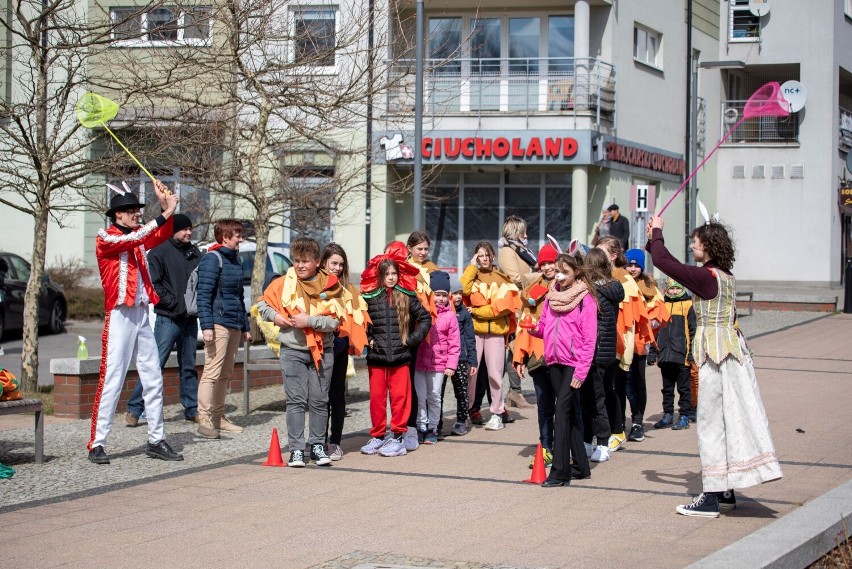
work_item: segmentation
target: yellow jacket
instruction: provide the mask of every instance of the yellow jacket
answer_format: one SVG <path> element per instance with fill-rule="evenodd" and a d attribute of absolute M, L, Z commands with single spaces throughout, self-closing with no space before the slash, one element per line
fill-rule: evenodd
<path fill-rule="evenodd" d="M 475 306 L 470 301 L 470 295 L 487 290 L 493 296 L 503 296 L 514 293 L 519 308 L 520 304 L 518 289 L 507 276 L 496 270 L 492 270 L 500 280 L 505 280 L 505 284 L 498 286 L 493 283 L 490 287 L 478 279 L 480 270 L 474 265 L 469 265 L 464 271 L 460 278 L 463 296 L 466 304 L 470 307 L 475 334 L 507 335 L 513 330 L 514 311 L 507 309 L 501 310 L 498 314 L 494 314 L 494 306 L 486 295 L 487 304 Z M 490 288 L 498 288 L 491 292 Z"/>

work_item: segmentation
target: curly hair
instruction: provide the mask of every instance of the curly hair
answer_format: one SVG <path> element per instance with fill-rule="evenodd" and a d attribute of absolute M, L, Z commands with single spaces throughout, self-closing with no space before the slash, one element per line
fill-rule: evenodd
<path fill-rule="evenodd" d="M 690 237 L 697 237 L 703 246 L 708 258 L 713 260 L 722 270 L 729 272 L 732 270 L 735 259 L 735 248 L 730 235 L 730 230 L 722 224 L 717 222 L 711 222 L 704 225 L 699 226 L 691 233 Z"/>

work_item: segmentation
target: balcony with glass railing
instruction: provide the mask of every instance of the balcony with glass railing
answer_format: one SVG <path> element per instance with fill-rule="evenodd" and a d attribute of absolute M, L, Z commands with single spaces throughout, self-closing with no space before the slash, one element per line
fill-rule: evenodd
<path fill-rule="evenodd" d="M 432 118 L 469 115 L 522 115 L 550 114 L 585 116 L 614 128 L 616 113 L 616 78 L 614 66 L 601 60 L 585 58 L 532 58 L 470 59 L 459 58 L 450 60 L 425 60 L 424 65 L 424 116 Z M 387 113 L 391 116 L 410 116 L 415 107 L 415 60 L 399 60 L 390 65 Z"/>
<path fill-rule="evenodd" d="M 726 141 L 726 144 L 739 143 L 764 143 L 783 144 L 798 143 L 799 129 L 799 123 L 798 114 L 793 113 L 785 117 L 773 117 L 769 116 L 748 118 L 736 129 Z M 743 115 L 746 100 L 730 100 L 722 102 L 722 132 L 726 133 L 738 123 Z"/>

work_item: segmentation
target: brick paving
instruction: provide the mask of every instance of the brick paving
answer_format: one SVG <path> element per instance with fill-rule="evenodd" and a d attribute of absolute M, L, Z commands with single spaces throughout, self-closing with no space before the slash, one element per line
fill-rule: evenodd
<path fill-rule="evenodd" d="M 852 381 L 852 356 L 848 352 L 852 316 L 837 315 L 753 339 L 758 378 L 785 476 L 782 481 L 742 491 L 739 509 L 715 521 L 674 515 L 674 506 L 701 489 L 694 431 L 655 431 L 649 427 L 660 414 L 659 372 L 650 368 L 646 442 L 630 444 L 607 463 L 595 465 L 592 478 L 566 488 L 544 489 L 519 482 L 530 475 L 526 466 L 537 438 L 535 409 L 523 410 L 518 421 L 495 433 L 476 428 L 467 437 L 453 437 L 400 458 L 386 459 L 357 454 L 369 422 L 363 373 L 352 382 L 344 459 L 328 469 L 260 468 L 274 425 L 286 440 L 279 386 L 253 392 L 251 416 L 232 415 L 247 431 L 221 441 L 198 441 L 175 407 L 167 411 L 169 439 L 188 457 L 184 463 L 167 463 L 144 458 L 145 428 L 128 429 L 118 420 L 109 444 L 113 465 L 100 468 L 85 461 L 86 421 L 54 421 L 46 428 L 46 464 L 32 465 L 31 417 L 23 429 L 0 425 L 0 461 L 17 469 L 16 477 L 0 482 L 0 522 L 15 529 L 15 546 L 4 549 L 4 561 L 15 567 L 91 565 L 91 552 L 96 551 L 103 566 L 138 566 L 152 550 L 172 567 L 205 567 L 239 563 L 247 567 L 559 567 L 572 565 L 649 567 L 686 565 L 753 531 L 852 478 L 852 439 L 846 424 L 852 393 L 842 385 Z M 751 335 L 761 334 L 744 317 L 743 328 Z M 240 394 L 233 394 L 228 403 L 237 405 Z"/>

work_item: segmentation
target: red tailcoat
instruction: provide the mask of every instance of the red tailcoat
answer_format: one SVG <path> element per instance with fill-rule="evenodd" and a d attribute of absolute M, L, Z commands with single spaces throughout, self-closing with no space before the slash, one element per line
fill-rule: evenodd
<path fill-rule="evenodd" d="M 158 226 L 156 219 L 126 235 L 116 226 L 99 230 L 96 242 L 96 253 L 104 294 L 105 310 L 108 312 L 121 304 L 132 306 L 136 298 L 139 270 L 148 297 L 151 303 L 156 304 L 159 300 L 151 282 L 146 257 L 146 250 L 151 249 L 164 242 L 173 235 L 173 217 L 169 217 L 165 224 Z"/>

